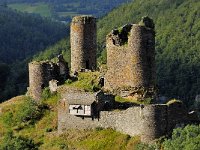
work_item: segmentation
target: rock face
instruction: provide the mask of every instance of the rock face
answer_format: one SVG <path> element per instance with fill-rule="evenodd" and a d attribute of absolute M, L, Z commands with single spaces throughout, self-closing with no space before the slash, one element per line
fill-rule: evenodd
<path fill-rule="evenodd" d="M 127 96 L 129 95 L 136 96 L 143 98 L 153 96 L 154 93 L 155 83 L 155 33 L 154 28 L 150 28 L 148 23 L 148 27 L 144 25 L 137 24 L 129 25 L 131 24 L 125 26 L 118 30 L 114 30 L 109 34 L 107 36 L 107 66 L 108 70 L 105 77 L 105 88 L 114 92 L 118 91 L 117 95 L 122 91 L 129 91 Z M 149 21 L 144 20 L 147 22 Z"/>
<path fill-rule="evenodd" d="M 71 42 L 71 70 L 72 72 L 79 71 L 82 69 L 86 69 L 95 70 L 96 68 L 96 48 L 97 50 L 96 34 L 97 30 L 96 25 L 96 18 L 95 18 L 91 16 L 77 16 L 73 18 L 71 25 L 71 34 L 70 38 Z"/>

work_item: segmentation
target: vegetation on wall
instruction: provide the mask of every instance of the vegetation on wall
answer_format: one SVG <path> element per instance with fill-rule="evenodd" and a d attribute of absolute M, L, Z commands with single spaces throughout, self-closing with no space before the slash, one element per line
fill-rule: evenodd
<path fill-rule="evenodd" d="M 68 85 L 69 86 L 78 88 L 83 89 L 88 92 L 95 92 L 99 90 L 100 90 L 101 86 L 100 88 L 99 82 L 100 80 L 99 76 L 99 72 L 80 72 L 79 74 L 78 72 L 78 75 L 77 79 L 70 79 L 66 80 L 65 85 Z"/>
<path fill-rule="evenodd" d="M 147 15 L 154 20 L 156 33 L 156 57 L 157 79 L 159 94 L 166 96 L 170 99 L 170 98 L 174 98 L 183 100 L 188 106 L 192 104 L 195 96 L 200 93 L 200 70 L 198 69 L 200 66 L 200 55 L 199 51 L 200 43 L 199 45 L 200 37 L 199 31 L 200 25 L 200 19 L 199 21 L 200 13 L 199 9 L 200 7 L 200 2 L 197 0 L 177 0 L 173 1 L 157 0 L 151 0 L 147 1 L 141 0 L 137 0 L 123 5 L 115 9 L 104 17 L 100 19 L 97 24 L 98 26 L 98 62 L 101 64 L 106 63 L 106 55 L 105 42 L 106 36 L 111 30 L 119 27 L 125 24 L 130 23 L 137 23 L 142 19 L 140 18 Z"/>

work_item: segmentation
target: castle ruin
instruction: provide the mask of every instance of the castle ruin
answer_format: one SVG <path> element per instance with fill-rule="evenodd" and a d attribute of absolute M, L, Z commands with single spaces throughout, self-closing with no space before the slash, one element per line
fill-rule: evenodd
<path fill-rule="evenodd" d="M 107 71 L 104 77 L 104 86 L 100 91 L 90 92 L 74 87 L 66 86 L 64 90 L 61 93 L 61 98 L 58 103 L 58 132 L 62 133 L 68 129 L 88 129 L 101 127 L 106 128 L 112 128 L 123 133 L 133 136 L 140 135 L 142 142 L 149 142 L 167 134 L 170 134 L 175 126 L 199 120 L 193 116 L 193 119 L 181 102 L 175 102 L 171 104 L 160 104 L 138 105 L 131 103 L 119 103 L 114 100 L 114 96 L 119 95 L 123 97 L 146 101 L 145 98 L 155 98 L 156 91 L 155 70 L 155 33 L 153 20 L 145 16 L 139 24 L 128 24 L 118 29 L 113 30 L 112 32 L 108 34 L 106 39 L 107 43 Z M 78 74 L 82 69 L 95 70 L 96 66 L 96 19 L 91 16 L 78 16 L 73 18 L 71 25 L 71 72 Z M 42 90 L 48 86 L 50 79 L 69 78 L 69 70 L 63 60 L 63 56 L 61 56 L 58 64 L 50 62 L 33 62 L 29 64 L 29 92 L 32 97 L 37 100 L 41 99 Z M 57 89 L 51 88 L 54 92 Z M 52 85 L 56 82 L 53 80 Z"/>
<path fill-rule="evenodd" d="M 54 63 L 50 61 L 42 61 L 40 62 L 34 61 L 30 63 L 29 64 L 29 84 L 28 93 L 34 100 L 39 101 L 42 97 L 42 92 L 44 88 L 49 87 L 49 82 L 52 80 L 56 80 L 62 83 L 64 79 L 65 81 L 69 76 L 69 69 L 66 62 L 64 60 L 62 56 L 60 55 L 58 59 L 58 63 Z"/>
<path fill-rule="evenodd" d="M 97 50 L 96 34 L 97 30 L 96 25 L 96 18 L 95 18 L 91 16 L 77 16 L 73 18 L 71 25 L 71 34 L 70 38 L 71 42 L 71 72 L 77 72 L 83 69 L 95 70 L 96 68 L 96 48 Z"/>
<path fill-rule="evenodd" d="M 156 82 L 155 81 L 156 76 L 155 73 L 155 34 L 153 21 L 150 18 L 144 17 L 141 24 L 128 24 L 118 29 L 113 30 L 112 32 L 108 34 L 106 39 L 107 43 L 106 42 L 107 54 L 107 67 L 108 69 L 105 78 L 105 89 L 112 91 L 116 94 L 126 96 L 131 96 L 136 99 L 143 99 L 147 97 L 154 97 L 155 87 Z"/>

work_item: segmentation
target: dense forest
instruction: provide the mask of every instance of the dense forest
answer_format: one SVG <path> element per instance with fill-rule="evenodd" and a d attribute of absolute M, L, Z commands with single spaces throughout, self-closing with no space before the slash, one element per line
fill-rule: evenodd
<path fill-rule="evenodd" d="M 17 12 L 5 7 L 0 6 L 0 66 L 0 82 L 1 80 L 0 89 L 0 101 L 11 97 L 17 94 L 21 93 L 25 91 L 27 86 L 27 63 L 28 59 L 38 52 L 43 50 L 49 46 L 54 44 L 59 40 L 67 36 L 68 32 L 68 28 L 64 24 L 50 20 L 51 19 L 45 19 L 37 15 L 30 14 Z"/>
<path fill-rule="evenodd" d="M 157 81 L 160 94 L 170 97 L 174 97 L 179 99 L 183 99 L 187 104 L 191 102 L 191 104 L 195 96 L 200 93 L 200 69 L 199 71 L 200 63 L 200 22 L 200 1 L 196 0 L 175 0 L 171 1 L 159 0 L 151 0 L 147 1 L 143 0 L 136 0 L 130 4 L 126 4 L 113 11 L 99 21 L 98 26 L 98 37 L 99 45 L 104 45 L 105 39 L 105 35 L 109 32 L 114 28 L 122 25 L 128 23 L 135 23 L 139 22 L 140 18 L 147 15 L 151 17 L 154 21 L 156 26 L 156 54 L 157 76 Z M 105 55 L 105 52 L 101 53 Z"/>
<path fill-rule="evenodd" d="M 190 1 L 183 0 L 167 1 L 151 0 L 147 2 L 142 0 L 136 0 L 128 4 L 124 4 L 118 8 L 115 9 L 110 13 L 101 19 L 98 20 L 98 50 L 99 62 L 106 63 L 105 37 L 112 29 L 123 25 L 127 23 L 137 23 L 143 15 L 144 16 L 148 15 L 154 19 L 156 27 L 156 49 L 157 81 L 160 95 L 164 95 L 170 98 L 174 98 L 183 99 L 189 106 L 191 102 L 192 104 L 196 95 L 200 93 L 200 78 L 199 80 L 200 73 L 199 69 L 200 63 L 199 43 L 200 35 L 199 31 L 200 25 L 200 20 L 199 22 L 200 14 L 200 3 L 196 0 L 188 0 Z M 41 53 L 34 57 L 34 58 L 39 60 L 47 58 L 53 58 L 58 52 L 62 52 L 67 60 L 70 60 L 69 53 L 69 40 L 68 37 L 66 41 L 59 42 L 63 44 L 56 44 L 56 46 L 48 48 L 48 49 L 45 53 Z M 9 68 L 5 73 L 5 74 L 9 72 Z M 65 44 L 67 48 L 63 49 Z"/>
<path fill-rule="evenodd" d="M 200 93 L 199 77 L 200 75 L 200 54 L 199 50 L 200 44 L 200 0 L 135 0 L 133 2 L 120 6 L 104 17 L 98 20 L 98 59 L 99 63 L 106 63 L 105 36 L 113 29 L 128 23 L 138 23 L 142 17 L 147 15 L 154 19 L 156 27 L 156 53 L 157 77 L 159 93 L 164 96 L 179 98 L 185 101 L 186 104 L 191 105 L 195 96 Z M 103 149 L 108 150 L 112 149 L 121 150 L 128 150 L 132 149 L 141 150 L 152 150 L 159 149 L 170 150 L 174 149 L 181 150 L 200 150 L 200 125 L 187 125 L 189 126 L 174 129 L 171 136 L 164 137 L 157 139 L 155 144 L 150 145 L 141 143 L 139 136 L 132 137 L 126 134 L 122 134 L 111 129 L 104 129 L 99 127 L 92 130 L 69 130 L 64 135 L 57 136 L 57 105 L 60 98 L 58 94 L 52 94 L 43 92 L 42 103 L 35 103 L 30 97 L 22 96 L 15 97 L 5 103 L 0 103 L 0 149 L 6 150 L 37 149 L 45 150 L 52 149 L 79 149 L 96 150 Z M 31 59 L 37 60 L 54 59 L 59 53 L 63 53 L 66 60 L 70 62 L 70 49 L 69 38 L 67 36 L 55 44 L 46 48 L 47 49 L 34 54 L 31 58 L 25 55 L 25 59 L 16 60 L 11 64 L 0 63 L 0 96 L 6 92 L 1 90 L 6 89 L 10 97 L 20 92 L 24 92 L 27 85 L 27 69 L 23 69 Z M 63 33 L 66 33 L 66 28 L 64 28 Z M 2 88 L 5 83 L 7 86 Z M 32 18 L 31 14 L 28 18 Z M 0 41 L 4 39 L 0 38 Z"/>
<path fill-rule="evenodd" d="M 16 9 L 20 11 L 34 12 L 46 16 L 51 17 L 57 20 L 68 22 L 70 22 L 72 17 L 79 14 L 91 14 L 95 16 L 100 17 L 104 15 L 115 7 L 119 6 L 121 4 L 126 2 L 130 2 L 132 0 L 100 0 L 102 1 L 96 0 L 72 0 L 74 1 L 68 0 L 58 0 L 60 1 L 54 0 L 6 0 L 7 5 L 12 8 Z"/>
<path fill-rule="evenodd" d="M 104 17 L 98 21 L 98 54 L 100 63 L 106 63 L 106 59 L 105 38 L 108 33 L 113 29 L 128 23 L 138 23 L 142 17 L 147 15 L 154 19 L 156 27 L 156 54 L 157 76 L 157 81 L 159 90 L 159 94 L 166 96 L 169 98 L 175 98 L 184 100 L 186 104 L 191 105 L 196 95 L 200 93 L 200 54 L 199 50 L 200 44 L 200 10 L 200 2 L 197 0 L 176 0 L 172 1 L 158 0 L 151 0 L 147 1 L 143 0 L 136 0 L 128 4 L 125 4 L 114 10 Z M 45 58 L 45 55 L 41 53 L 40 58 Z M 50 54 L 47 54 L 48 58 L 49 58 Z"/>

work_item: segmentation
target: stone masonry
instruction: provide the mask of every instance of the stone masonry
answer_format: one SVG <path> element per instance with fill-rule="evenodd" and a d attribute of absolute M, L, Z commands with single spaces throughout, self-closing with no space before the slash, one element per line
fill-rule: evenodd
<path fill-rule="evenodd" d="M 42 95 L 42 91 L 45 87 L 49 87 L 49 81 L 53 80 L 57 80 L 59 82 L 63 82 L 63 80 L 69 77 L 69 70 L 66 62 L 66 65 L 63 58 L 61 63 L 61 61 L 57 64 L 50 61 L 42 61 L 40 62 L 34 61 L 30 63 L 29 64 L 29 86 L 28 93 L 34 100 L 38 101 L 41 99 Z"/>
<path fill-rule="evenodd" d="M 108 70 L 105 76 L 105 89 L 110 90 L 114 92 L 119 91 L 115 94 L 120 94 L 119 90 L 120 91 L 126 90 L 129 91 L 127 96 L 132 95 L 134 98 L 135 94 L 141 97 L 147 97 L 153 94 L 149 93 L 155 88 L 155 33 L 154 28 L 150 28 L 144 25 L 136 24 L 129 24 L 124 26 L 119 29 L 114 30 L 109 34 L 107 36 L 107 66 Z"/>
<path fill-rule="evenodd" d="M 137 135 L 141 136 L 141 140 L 148 143 L 155 139 L 170 133 L 172 132 L 173 128 L 183 123 L 187 123 L 188 118 L 187 116 L 187 112 L 181 103 L 180 105 L 175 104 L 169 105 L 160 104 L 156 105 L 149 105 L 145 106 L 143 105 L 139 106 L 131 107 L 125 110 L 101 111 L 99 118 L 93 119 L 89 117 L 84 118 L 76 116 L 69 114 L 68 105 L 66 100 L 60 100 L 58 108 L 58 133 L 62 133 L 68 129 L 93 129 L 99 127 L 108 128 L 112 128 L 123 133 L 128 134 L 132 136 L 136 136 Z M 179 111 L 182 113 L 174 113 Z"/>
<path fill-rule="evenodd" d="M 49 81 L 53 79 L 55 79 L 59 76 L 58 67 L 55 63 L 49 62 L 48 61 L 38 62 L 34 61 L 34 62 L 29 63 L 29 95 L 34 99 L 38 101 L 39 101 L 42 95 L 42 91 L 44 88 L 49 86 Z"/>
<path fill-rule="evenodd" d="M 68 87 L 57 87 L 57 82 L 65 81 L 69 76 L 69 69 L 67 64 L 61 55 L 58 56 L 59 61 L 57 64 L 49 61 L 35 62 L 29 63 L 29 95 L 38 101 L 41 99 L 42 94 L 42 90 L 50 85 L 51 91 L 60 93 L 61 97 L 58 103 L 58 132 L 62 133 L 68 129 L 88 129 L 100 127 L 107 128 L 112 128 L 120 132 L 133 136 L 140 135 L 142 142 L 148 143 L 167 134 L 170 134 L 176 126 L 187 123 L 191 121 L 200 121 L 195 116 L 193 119 L 181 102 L 175 102 L 168 105 L 164 104 L 139 105 L 127 105 L 127 107 L 121 107 L 123 104 L 124 106 L 128 103 L 116 103 L 114 100 L 114 95 L 107 94 L 102 91 L 96 92 L 87 92 L 83 89 Z M 139 24 L 128 24 L 118 29 L 113 30 L 106 38 L 107 44 L 107 71 L 104 77 L 105 83 L 103 89 L 110 93 L 126 97 L 137 98 L 139 100 L 155 96 L 155 87 L 156 83 L 155 78 L 155 34 L 153 20 L 145 16 Z M 96 19 L 91 16 L 78 16 L 73 18 L 71 25 L 71 72 L 78 74 L 79 70 L 86 69 L 92 70 L 96 69 L 96 51 L 97 47 L 96 40 Z M 93 113 L 85 115 L 86 113 L 80 113 L 79 109 L 83 111 L 87 110 L 92 110 Z M 85 106 L 89 107 L 90 109 L 85 109 Z"/>
<path fill-rule="evenodd" d="M 97 30 L 96 25 L 96 18 L 95 18 L 91 16 L 77 16 L 73 18 L 71 25 L 71 33 L 70 37 L 71 43 L 71 70 L 74 74 L 75 71 L 79 71 L 82 69 L 96 70 L 96 50 L 97 48 L 96 35 Z"/>

